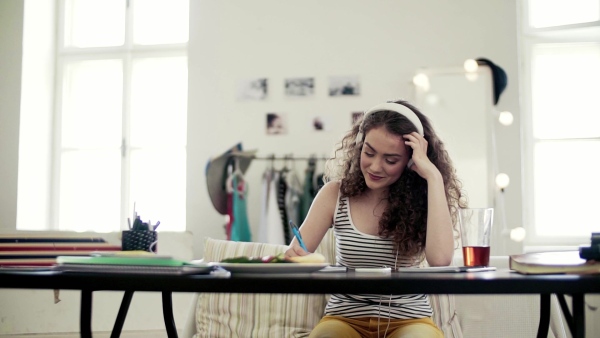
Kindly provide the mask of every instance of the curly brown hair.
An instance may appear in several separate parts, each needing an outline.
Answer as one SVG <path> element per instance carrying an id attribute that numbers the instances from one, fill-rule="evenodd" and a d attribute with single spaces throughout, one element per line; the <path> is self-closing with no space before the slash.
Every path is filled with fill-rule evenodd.
<path id="1" fill-rule="evenodd" d="M 388 206 L 380 218 L 379 227 L 379 235 L 394 240 L 398 254 L 408 256 L 419 256 L 424 252 L 427 221 L 427 181 L 411 170 L 405 170 L 399 179 L 389 187 Z M 325 177 L 327 181 L 336 180 L 341 182 L 340 192 L 343 197 L 350 197 L 362 194 L 368 188 L 360 168 L 360 161 L 364 136 L 370 130 L 374 128 L 384 126 L 388 132 L 400 136 L 417 131 L 415 126 L 404 116 L 394 111 L 379 111 L 368 115 L 363 123 L 362 119 L 358 120 L 337 145 L 333 157 L 327 163 Z M 403 100 L 392 102 L 406 106 L 416 114 L 423 125 L 424 137 L 428 143 L 427 155 L 430 160 L 439 170 L 443 178 L 448 206 L 452 220 L 455 240 L 458 238 L 457 215 L 458 209 L 467 207 L 467 197 L 461 190 L 462 184 L 458 178 L 453 164 L 443 143 L 436 134 L 428 118 L 420 112 L 417 108 Z M 356 139 L 362 124 L 363 139 L 358 141 Z"/>

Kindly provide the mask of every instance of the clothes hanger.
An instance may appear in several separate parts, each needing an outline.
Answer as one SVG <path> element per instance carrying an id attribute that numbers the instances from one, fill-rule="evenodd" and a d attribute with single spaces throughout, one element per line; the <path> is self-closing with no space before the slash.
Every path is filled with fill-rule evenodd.
<path id="1" fill-rule="evenodd" d="M 226 188 L 228 193 L 233 193 L 233 182 L 234 178 L 238 178 L 238 182 L 246 180 L 245 179 L 243 173 L 240 168 L 239 163 L 239 159 L 235 156 L 233 163 L 233 170 L 228 176 L 226 182 Z M 245 188 L 240 191 L 239 188 L 238 190 L 241 193 L 245 192 Z M 246 185 L 242 185 L 243 188 Z M 239 183 L 238 185 L 238 189 L 239 187 Z"/>

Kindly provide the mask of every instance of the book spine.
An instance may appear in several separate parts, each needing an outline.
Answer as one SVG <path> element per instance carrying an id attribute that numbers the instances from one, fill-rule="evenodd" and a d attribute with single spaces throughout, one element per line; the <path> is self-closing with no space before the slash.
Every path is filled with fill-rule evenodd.
<path id="1" fill-rule="evenodd" d="M 27 243 L 28 244 L 16 243 L 11 243 L 7 244 L 0 244 L 0 253 L 4 252 L 23 251 L 78 251 L 82 250 L 91 251 L 121 251 L 121 245 L 108 244 L 104 245 L 87 243 L 67 244 L 63 243 L 35 244 Z"/>
<path id="2" fill-rule="evenodd" d="M 6 236 L 0 235 L 0 243 L 105 243 L 106 241 L 102 238 L 95 238 L 63 237 L 22 237 Z"/>
<path id="3" fill-rule="evenodd" d="M 23 266 L 52 266 L 56 264 L 56 259 L 8 259 L 0 261 L 0 266 L 12 267 Z"/>

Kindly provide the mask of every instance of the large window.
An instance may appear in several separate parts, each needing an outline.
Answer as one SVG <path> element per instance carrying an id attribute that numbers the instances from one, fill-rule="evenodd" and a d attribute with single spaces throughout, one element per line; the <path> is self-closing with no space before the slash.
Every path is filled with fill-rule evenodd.
<path id="1" fill-rule="evenodd" d="M 588 243 L 592 232 L 600 231 L 600 219 L 597 212 L 600 207 L 600 112 L 600 101 L 596 98 L 600 92 L 600 0 L 531 0 L 523 2 L 523 37 L 525 93 L 524 107 L 525 165 L 525 199 L 524 213 L 528 233 L 526 245 L 574 245 Z"/>
<path id="2" fill-rule="evenodd" d="M 185 231 L 187 95 L 187 51 L 189 12 L 189 0 L 65 0 L 59 2 L 57 24 L 55 110 L 53 122 L 52 162 L 48 229 L 83 231 L 116 231 L 127 228 L 127 219 L 132 217 L 134 206 L 144 221 L 161 222 L 160 230 Z M 27 230 L 27 223 L 19 226 Z"/>

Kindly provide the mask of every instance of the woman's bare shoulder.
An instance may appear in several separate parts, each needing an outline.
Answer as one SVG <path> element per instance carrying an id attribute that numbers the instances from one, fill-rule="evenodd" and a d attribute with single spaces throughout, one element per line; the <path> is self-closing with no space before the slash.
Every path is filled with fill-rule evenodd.
<path id="1" fill-rule="evenodd" d="M 341 184 L 341 182 L 337 181 L 331 181 L 327 183 L 319 190 L 319 194 L 323 194 L 329 196 L 327 197 L 333 196 L 337 197 Z"/>

